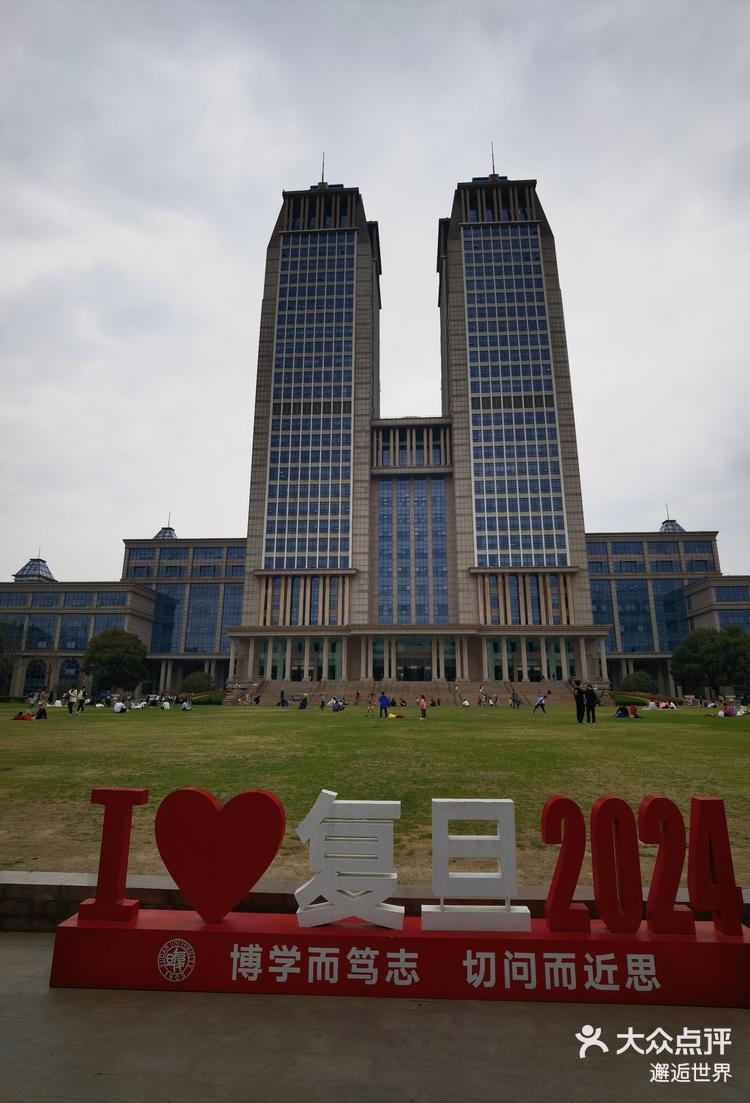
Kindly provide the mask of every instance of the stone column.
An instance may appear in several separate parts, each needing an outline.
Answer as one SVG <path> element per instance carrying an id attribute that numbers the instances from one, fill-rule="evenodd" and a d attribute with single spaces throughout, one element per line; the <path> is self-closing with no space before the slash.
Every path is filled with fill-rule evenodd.
<path id="1" fill-rule="evenodd" d="M 482 672 L 484 681 L 489 681 L 489 673 L 488 652 L 489 640 L 485 638 L 480 638 L 482 661 Z M 493 671 L 493 678 L 494 676 L 494 669 Z"/>
<path id="2" fill-rule="evenodd" d="M 567 639 L 564 637 L 560 637 L 559 642 L 561 661 L 561 669 L 563 680 L 568 681 L 570 677 L 570 669 L 568 661 L 567 644 Z"/>
<path id="3" fill-rule="evenodd" d="M 160 675 L 159 679 L 158 692 L 162 693 L 164 690 L 166 682 L 166 669 L 167 661 L 163 659 L 160 662 Z"/>
<path id="4" fill-rule="evenodd" d="M 578 643 L 580 666 L 579 678 L 583 681 L 588 683 L 589 677 L 586 649 L 586 642 L 584 638 L 578 638 Z"/>
<path id="5" fill-rule="evenodd" d="M 541 671 L 541 675 L 544 680 L 549 680 L 549 672 L 547 650 L 547 638 L 543 636 L 539 636 L 540 651 Z"/>
<path id="6" fill-rule="evenodd" d="M 599 640 L 599 654 L 601 673 L 600 675 L 602 680 L 608 680 L 607 662 L 606 655 L 606 646 L 605 641 L 603 638 Z"/>
<path id="7" fill-rule="evenodd" d="M 348 636 L 342 636 L 341 651 L 341 679 L 344 681 L 348 680 Z"/>
<path id="8" fill-rule="evenodd" d="M 438 639 L 438 653 L 439 675 L 441 679 L 445 679 L 445 637 L 441 636 Z"/>
<path id="9" fill-rule="evenodd" d="M 230 638 L 230 643 L 229 665 L 228 680 L 234 682 L 235 678 L 236 648 L 236 643 L 234 638 Z"/>
<path id="10" fill-rule="evenodd" d="M 502 673 L 502 678 L 505 683 L 509 680 L 507 639 L 501 635 L 500 640 L 501 657 Z"/>
<path id="11" fill-rule="evenodd" d="M 173 660 L 167 660 L 166 682 L 165 689 L 171 690 L 172 686 Z"/>
<path id="12" fill-rule="evenodd" d="M 306 636 L 304 642 L 304 670 L 303 681 L 307 682 L 310 677 L 309 667 L 310 657 L 310 640 L 309 636 Z"/>
<path id="13" fill-rule="evenodd" d="M 322 681 L 328 681 L 329 657 L 329 640 L 328 636 L 324 636 L 323 639 L 322 666 Z"/>
<path id="14" fill-rule="evenodd" d="M 291 637 L 287 637 L 286 640 L 284 669 L 284 679 L 287 683 L 291 678 L 291 657 L 292 641 Z"/>
<path id="15" fill-rule="evenodd" d="M 437 677 L 437 640 L 433 635 L 431 638 L 431 681 L 435 681 Z"/>
<path id="16" fill-rule="evenodd" d="M 527 647 L 526 636 L 521 636 L 521 652 L 522 674 L 522 680 L 527 683 L 528 680 L 528 664 Z"/>
<path id="17" fill-rule="evenodd" d="M 246 670 L 246 679 L 248 682 L 252 683 L 254 676 L 255 643 L 254 638 L 249 639 Z"/>
<path id="18" fill-rule="evenodd" d="M 464 676 L 465 680 L 468 680 L 470 676 L 469 668 L 468 649 L 468 637 L 462 637 L 462 664 L 464 672 Z"/>

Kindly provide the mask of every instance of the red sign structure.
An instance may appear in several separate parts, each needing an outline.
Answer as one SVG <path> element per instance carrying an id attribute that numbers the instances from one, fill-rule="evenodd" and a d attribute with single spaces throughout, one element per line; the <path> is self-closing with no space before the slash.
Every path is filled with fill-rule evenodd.
<path id="1" fill-rule="evenodd" d="M 177 790 L 162 801 L 156 817 L 156 840 L 165 864 L 195 911 L 143 910 L 124 897 L 132 808 L 147 801 L 146 789 L 94 789 L 91 800 L 105 807 L 96 897 L 83 903 L 77 915 L 58 926 L 50 985 L 76 987 L 573 1002 L 746 1006 L 750 1000 L 750 933 L 741 925 L 742 895 L 735 881 L 723 802 L 714 798 L 692 798 L 687 882 L 692 906 L 713 914 L 713 922 L 696 922 L 690 909 L 673 904 L 685 859 L 686 831 L 679 808 L 664 797 L 646 797 L 636 818 L 624 800 L 602 796 L 591 810 L 590 829 L 595 901 L 600 918 L 592 921 L 585 905 L 571 903 L 586 846 L 586 825 L 580 807 L 567 797 L 550 797 L 541 814 L 542 840 L 561 845 L 543 919 L 526 923 L 526 929 L 482 929 L 481 907 L 466 907 L 467 929 L 424 929 L 420 918 L 402 919 L 390 905 L 381 925 L 352 918 L 330 922 L 310 904 L 315 877 L 298 891 L 299 915 L 259 915 L 229 911 L 263 875 L 281 844 L 285 822 L 283 806 L 273 794 L 261 791 L 239 794 L 224 806 L 204 789 Z M 369 802 L 340 802 L 327 838 L 341 868 L 361 871 L 364 835 L 352 839 L 348 818 Z M 660 847 L 644 913 L 638 851 L 639 841 Z M 500 835 L 472 837 L 485 854 L 501 845 Z M 335 795 L 324 791 L 315 805 L 335 809 Z M 384 834 L 381 823 L 370 827 L 373 837 Z"/>

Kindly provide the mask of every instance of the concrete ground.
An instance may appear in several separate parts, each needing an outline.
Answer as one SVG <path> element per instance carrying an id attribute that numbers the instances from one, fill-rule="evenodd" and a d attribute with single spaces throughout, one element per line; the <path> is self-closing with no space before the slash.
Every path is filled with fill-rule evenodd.
<path id="1" fill-rule="evenodd" d="M 53 935 L 8 933 L 0 935 L 0 1095 L 2 1103 L 131 1103 L 213 1103 L 359 1101 L 475 1103 L 509 1101 L 648 1103 L 652 1100 L 726 1101 L 750 1098 L 750 1013 L 737 1010 L 693 1008 L 639 1008 L 438 1001 L 72 990 L 48 990 Z M 732 1029 L 732 1043 L 725 1057 L 691 1059 L 729 1062 L 733 1079 L 725 1083 L 650 1083 L 652 1062 L 691 1061 L 668 1055 L 615 1054 L 618 1033 L 631 1028 L 646 1035 L 658 1027 L 675 1036 L 682 1028 L 720 1027 Z M 574 1034 L 589 1023 L 600 1027 L 611 1052 L 592 1051 L 581 1061 Z"/>

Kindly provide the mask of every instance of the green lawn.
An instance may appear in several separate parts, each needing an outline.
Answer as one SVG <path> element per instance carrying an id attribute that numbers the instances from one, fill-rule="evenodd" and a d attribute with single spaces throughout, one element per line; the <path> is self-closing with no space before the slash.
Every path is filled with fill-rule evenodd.
<path id="1" fill-rule="evenodd" d="M 519 880 L 526 885 L 548 883 L 558 849 L 540 842 L 540 810 L 548 796 L 561 792 L 578 801 L 587 816 L 594 799 L 608 793 L 624 797 L 636 811 L 642 797 L 653 792 L 673 798 L 688 820 L 690 795 L 716 795 L 725 799 L 738 882 L 750 884 L 750 784 L 746 767 L 750 733 L 750 718 L 715 719 L 698 710 L 673 713 L 646 713 L 641 721 L 614 721 L 611 709 L 601 710 L 596 728 L 577 726 L 572 709 L 558 708 L 532 716 L 529 710 L 435 708 L 422 723 L 413 705 L 401 721 L 366 719 L 364 705 L 336 714 L 267 707 L 196 707 L 192 712 L 145 710 L 120 716 L 92 708 L 77 718 L 51 708 L 48 722 L 13 722 L 14 706 L 0 705 L 2 816 L 0 823 L 0 869 L 96 872 L 102 809 L 90 804 L 90 790 L 96 785 L 145 786 L 151 792 L 148 806 L 135 809 L 130 872 L 164 873 L 153 839 L 153 820 L 159 799 L 175 788 L 191 785 L 207 788 L 223 800 L 249 788 L 274 790 L 286 808 L 288 833 L 268 876 L 301 878 L 308 873 L 307 851 L 293 832 L 324 786 L 349 799 L 401 799 L 403 816 L 396 829 L 398 874 L 403 882 L 430 882 L 431 797 L 510 797 L 516 802 Z M 642 848 L 644 877 L 649 875 L 654 847 Z M 581 872 L 581 883 L 591 883 L 588 861 Z"/>

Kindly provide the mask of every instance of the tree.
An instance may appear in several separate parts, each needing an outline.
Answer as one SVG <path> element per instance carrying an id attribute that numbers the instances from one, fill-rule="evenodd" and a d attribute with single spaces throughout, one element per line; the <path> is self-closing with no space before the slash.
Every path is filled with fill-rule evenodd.
<path id="1" fill-rule="evenodd" d="M 136 635 L 117 629 L 109 629 L 91 639 L 82 661 L 82 669 L 96 677 L 98 686 L 111 689 L 118 688 L 132 690 L 149 674 L 146 662 L 147 648 Z"/>
<path id="2" fill-rule="evenodd" d="M 671 665 L 673 678 L 686 689 L 699 692 L 707 685 L 712 693 L 717 693 L 722 685 L 741 684 L 750 680 L 750 637 L 739 626 L 731 625 L 721 631 L 710 629 L 699 629 L 689 634 L 674 650 Z"/>
<path id="3" fill-rule="evenodd" d="M 209 673 L 202 671 L 194 671 L 183 680 L 181 687 L 181 692 L 191 694 L 207 692 L 214 688 L 214 683 Z"/>
<path id="4" fill-rule="evenodd" d="M 646 671 L 638 670 L 625 676 L 622 683 L 622 690 L 627 691 L 648 694 L 654 694 L 657 690 L 657 686 L 653 678 Z"/>
<path id="5" fill-rule="evenodd" d="M 750 636 L 739 625 L 730 624 L 723 630 L 725 653 L 725 662 L 728 685 L 747 687 L 750 683 Z"/>

